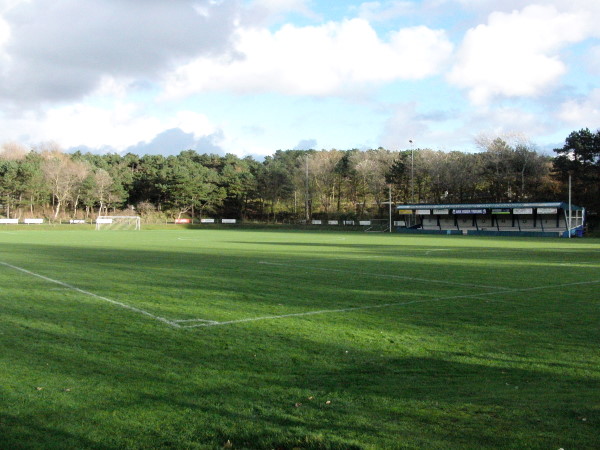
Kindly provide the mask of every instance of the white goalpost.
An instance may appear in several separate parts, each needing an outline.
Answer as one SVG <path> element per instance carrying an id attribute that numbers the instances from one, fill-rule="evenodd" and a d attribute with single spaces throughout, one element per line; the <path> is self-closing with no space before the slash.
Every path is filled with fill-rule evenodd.
<path id="1" fill-rule="evenodd" d="M 141 220 L 139 216 L 98 216 L 96 220 L 96 230 L 141 230 Z"/>

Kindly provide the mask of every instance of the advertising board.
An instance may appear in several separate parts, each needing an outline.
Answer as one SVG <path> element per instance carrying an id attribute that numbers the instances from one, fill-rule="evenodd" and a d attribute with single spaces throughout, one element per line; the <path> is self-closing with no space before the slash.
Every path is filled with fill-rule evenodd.
<path id="1" fill-rule="evenodd" d="M 456 209 L 452 211 L 455 214 L 486 214 L 487 210 L 485 209 Z"/>
<path id="2" fill-rule="evenodd" d="M 533 208 L 515 208 L 514 210 L 513 208 L 513 213 L 516 215 L 529 215 L 533 214 Z"/>

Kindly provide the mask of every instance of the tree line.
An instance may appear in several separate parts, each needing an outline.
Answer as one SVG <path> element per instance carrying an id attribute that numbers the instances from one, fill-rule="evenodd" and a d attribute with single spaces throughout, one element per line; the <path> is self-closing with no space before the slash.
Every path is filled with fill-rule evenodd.
<path id="1" fill-rule="evenodd" d="M 583 129 L 569 134 L 562 148 L 555 149 L 556 157 L 542 154 L 530 143 L 522 139 L 478 138 L 477 143 L 481 151 L 474 153 L 456 151 L 446 152 L 420 148 L 395 151 L 382 148 L 367 150 L 280 150 L 260 161 L 250 157 L 241 158 L 235 155 L 201 154 L 193 150 L 186 150 L 174 156 L 124 154 L 63 153 L 56 145 L 48 144 L 29 149 L 15 143 L 4 144 L 0 153 L 0 209 L 7 218 L 43 217 L 51 221 L 69 218 L 91 219 L 104 214 L 140 214 L 146 221 L 160 221 L 178 218 L 224 217 L 245 220 L 288 222 L 315 219 L 352 219 L 386 217 L 389 197 L 395 203 L 441 203 L 549 201 L 566 200 L 569 174 L 572 180 L 573 203 L 587 207 L 592 213 L 600 210 L 600 132 Z"/>

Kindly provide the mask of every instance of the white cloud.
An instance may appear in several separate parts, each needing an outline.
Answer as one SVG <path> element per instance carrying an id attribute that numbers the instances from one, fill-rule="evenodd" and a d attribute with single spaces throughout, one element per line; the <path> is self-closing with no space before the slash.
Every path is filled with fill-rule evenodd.
<path id="1" fill-rule="evenodd" d="M 420 118 L 416 110 L 418 105 L 413 102 L 396 105 L 392 116 L 385 123 L 380 141 L 383 146 L 390 149 L 405 149 L 410 148 L 409 140 L 413 141 L 415 146 L 423 148 L 427 147 L 431 143 L 422 141 L 431 136 L 431 130 L 428 121 Z"/>
<path id="2" fill-rule="evenodd" d="M 136 107 L 132 104 L 126 103 L 117 103 L 108 109 L 77 103 L 48 111 L 40 131 L 43 136 L 54 136 L 54 140 L 66 148 L 84 144 L 90 147 L 112 146 L 116 149 L 121 149 L 135 142 L 150 139 L 155 134 L 160 121 L 156 119 L 145 117 L 137 117 Z"/>
<path id="3" fill-rule="evenodd" d="M 5 73 L 6 75 L 6 68 L 10 61 L 8 54 L 6 53 L 5 46 L 8 41 L 10 37 L 10 27 L 8 23 L 0 16 L 0 80 Z"/>
<path id="4" fill-rule="evenodd" d="M 589 51 L 585 61 L 588 70 L 593 74 L 600 77 L 600 45 L 592 47 Z"/>
<path id="5" fill-rule="evenodd" d="M 72 104 L 52 109 L 42 114 L 28 113 L 18 118 L 3 120 L 0 125 L 0 134 L 20 137 L 19 141 L 32 145 L 45 141 L 54 140 L 64 148 L 70 148 L 84 145 L 90 148 L 99 148 L 110 147 L 118 152 L 141 142 L 150 142 L 158 135 L 166 130 L 179 129 L 186 133 L 192 134 L 198 139 L 204 136 L 215 134 L 218 130 L 205 115 L 190 111 L 181 111 L 166 119 L 144 114 L 140 107 L 128 102 L 117 101 L 102 107 L 81 103 Z"/>
<path id="6" fill-rule="evenodd" d="M 586 127 L 595 128 L 600 122 L 600 87 L 592 91 L 585 99 L 573 100 L 567 101 L 561 105 L 558 115 L 559 119 L 574 127 Z"/>
<path id="7" fill-rule="evenodd" d="M 471 101 L 477 104 L 485 104 L 496 96 L 513 97 L 532 97 L 540 94 L 556 83 L 567 70 L 565 63 L 561 60 L 559 51 L 566 45 L 581 41 L 590 35 L 591 25 L 584 13 L 560 12 L 554 7 L 533 5 L 509 14 L 499 12 L 490 14 L 487 24 L 478 26 L 468 31 L 458 53 L 456 63 L 448 76 L 449 82 L 468 90 Z"/>
<path id="8" fill-rule="evenodd" d="M 108 75 L 101 78 L 95 91 L 91 96 L 93 98 L 113 98 L 124 99 L 128 95 L 130 86 L 135 82 L 131 79 L 123 78 L 116 78 Z"/>
<path id="9" fill-rule="evenodd" d="M 29 3 L 32 1 L 30 0 L 0 0 L 0 13 L 4 13 L 21 4 L 25 3 Z"/>
<path id="10" fill-rule="evenodd" d="M 596 0 L 534 0 L 530 1 L 518 0 L 424 0 L 423 2 L 426 9 L 433 11 L 438 10 L 443 10 L 444 7 L 456 10 L 456 8 L 481 14 L 485 17 L 494 12 L 503 12 L 508 13 L 529 6 L 553 7 L 561 11 L 585 11 L 588 16 L 597 16 L 600 12 L 600 3 Z"/>
<path id="11" fill-rule="evenodd" d="M 307 0 L 255 0 L 252 4 L 252 8 L 261 9 L 267 11 L 272 14 L 277 14 L 294 12 L 309 16 L 313 16 L 314 15 L 309 6 Z"/>
<path id="12" fill-rule="evenodd" d="M 202 54 L 227 53 L 239 6 L 237 2 L 215 2 L 208 0 L 182 0 L 171 2 L 150 2 L 107 0 L 86 3 L 84 8 L 79 0 L 37 0 L 29 2 L 17 1 L 8 2 L 0 12 L 0 52 L 2 39 L 6 40 L 6 28 L 10 26 L 10 40 L 2 47 L 9 58 L 0 75 L 0 100 L 22 107 L 33 107 L 48 101 L 78 100 L 96 88 L 103 77 L 133 77 L 152 81 L 162 72 Z M 204 7 L 205 14 L 198 13 L 197 5 Z"/>
<path id="13" fill-rule="evenodd" d="M 413 138 L 419 146 L 469 147 L 473 135 L 485 130 L 498 133 L 517 129 L 538 138 L 563 131 L 559 127 L 593 127 L 600 122 L 600 90 L 557 105 L 559 96 L 544 96 L 564 78 L 570 86 L 560 92 L 585 92 L 596 87 L 589 73 L 600 75 L 600 46 L 589 38 L 600 37 L 600 0 L 370 0 L 346 3 L 321 0 L 188 0 L 143 2 L 114 0 L 87 3 L 84 9 L 78 0 L 0 0 L 0 135 L 29 145 L 55 139 L 64 147 L 112 148 L 121 152 L 129 148 L 179 151 L 185 148 L 218 148 L 238 154 L 270 154 L 277 148 L 286 148 L 310 136 L 326 147 L 373 145 L 408 148 L 407 138 Z M 476 106 L 456 103 L 461 93 L 456 87 L 468 92 Z M 364 97 L 385 85 L 388 102 L 381 104 L 379 96 Z M 426 25 L 388 31 L 401 20 Z M 188 99 L 179 106 L 174 100 L 208 91 L 218 94 Z M 449 71 L 450 87 L 437 78 L 419 81 Z M 457 54 L 448 36 L 458 40 L 459 33 L 465 34 Z M 246 97 L 219 96 L 218 92 L 254 94 Z M 337 22 L 340 13 L 359 18 Z M 157 101 L 156 92 L 162 88 L 163 95 Z M 201 113 L 213 114 L 214 122 Z M 534 99 L 543 95 L 543 105 Z M 299 26 L 312 20 L 313 26 Z M 211 111 L 212 104 L 223 101 Z"/>
<path id="14" fill-rule="evenodd" d="M 10 36 L 10 27 L 8 23 L 0 16 L 0 48 L 1 48 L 7 43 Z"/>
<path id="15" fill-rule="evenodd" d="M 370 22 L 387 21 L 395 19 L 406 15 L 414 11 L 416 6 L 414 2 L 403 0 L 397 0 L 393 1 L 388 1 L 383 3 L 376 1 L 362 3 L 357 9 L 358 17 L 362 18 Z"/>
<path id="16" fill-rule="evenodd" d="M 297 14 L 308 18 L 312 20 L 320 20 L 320 17 L 309 7 L 310 0 L 255 0 L 249 4 L 245 10 L 241 20 L 242 26 L 256 27 L 261 26 L 266 26 L 284 19 L 291 14 Z"/>
<path id="17" fill-rule="evenodd" d="M 449 3 L 453 4 L 458 3 L 461 7 L 469 9 L 486 11 L 490 12 L 497 11 L 501 9 L 505 10 L 508 8 L 509 10 L 517 8 L 523 5 L 523 0 L 500 0 L 502 1 L 494 0 L 426 0 L 430 3 L 437 4 Z M 548 0 L 538 0 L 536 4 L 548 3 Z"/>
<path id="18" fill-rule="evenodd" d="M 471 132 L 476 131 L 476 134 L 483 132 L 487 134 L 498 136 L 523 135 L 534 136 L 548 132 L 548 123 L 544 121 L 546 118 L 520 108 L 514 107 L 500 107 L 498 108 L 480 110 L 472 114 L 467 125 L 471 130 Z"/>
<path id="19" fill-rule="evenodd" d="M 391 108 L 393 114 L 386 122 L 380 139 L 383 147 L 405 149 L 409 148 L 408 139 L 412 139 L 415 147 L 447 150 L 476 151 L 475 137 L 482 133 L 497 136 L 528 136 L 536 142 L 555 132 L 557 128 L 556 122 L 552 116 L 541 116 L 525 109 L 517 107 L 496 107 L 473 109 L 459 109 L 452 111 L 442 111 L 422 114 L 418 110 L 420 106 L 416 103 L 398 104 Z"/>
<path id="20" fill-rule="evenodd" d="M 438 73 L 452 52 L 452 46 L 444 32 L 423 27 L 406 28 L 392 34 L 388 41 L 382 41 L 369 23 L 361 19 L 354 19 L 339 23 L 331 22 L 320 26 L 302 27 L 287 25 L 273 33 L 266 29 L 244 29 L 240 31 L 237 50 L 241 56 L 236 59 L 217 59 L 204 57 L 181 67 L 166 79 L 166 94 L 171 97 L 184 96 L 196 92 L 223 90 L 245 93 L 254 92 L 277 92 L 292 95 L 306 95 L 321 96 L 338 94 L 359 89 L 367 85 L 402 79 L 420 79 Z"/>

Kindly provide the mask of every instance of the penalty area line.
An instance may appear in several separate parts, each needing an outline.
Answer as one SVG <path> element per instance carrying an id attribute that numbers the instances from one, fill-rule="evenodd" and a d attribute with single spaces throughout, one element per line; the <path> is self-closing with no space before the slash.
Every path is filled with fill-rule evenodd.
<path id="1" fill-rule="evenodd" d="M 64 282 L 54 279 L 45 276 L 28 270 L 21 267 L 15 266 L 5 262 L 0 261 L 0 264 L 18 271 L 22 272 L 31 276 L 39 278 L 51 283 L 53 283 L 63 287 L 100 300 L 145 316 L 161 322 L 173 327 L 178 328 L 182 327 L 178 323 L 156 315 L 142 309 L 114 300 L 79 288 Z"/>
<path id="2" fill-rule="evenodd" d="M 356 275 L 373 277 L 378 278 L 398 279 L 430 283 L 435 283 L 449 285 L 453 286 L 470 287 L 490 289 L 497 289 L 501 290 L 505 289 L 504 287 L 463 283 L 441 280 L 430 279 L 390 274 L 381 274 L 355 271 L 351 271 L 340 269 L 326 268 L 292 264 L 270 262 L 264 261 L 259 261 L 258 264 L 287 267 L 293 267 L 317 271 L 321 271 L 341 273 L 350 273 Z"/>
<path id="3" fill-rule="evenodd" d="M 274 315 L 241 319 L 217 322 L 204 320 L 200 323 L 188 325 L 182 325 L 181 328 L 195 328 L 220 326 L 259 321 L 283 319 L 287 318 L 336 313 L 344 313 L 364 310 L 390 308 L 423 303 L 433 303 L 451 300 L 468 299 L 481 299 L 488 296 L 495 296 L 499 294 L 506 294 L 532 291 L 583 285 L 600 284 L 600 279 L 590 281 L 566 283 L 557 285 L 553 285 L 516 289 L 505 289 L 501 291 L 493 291 L 485 293 L 470 294 L 440 297 L 431 299 L 397 302 L 375 305 L 335 309 L 318 310 L 299 313 L 294 313 L 282 315 Z M 507 303 L 516 304 L 512 302 L 504 302 Z M 519 303 L 518 305 L 526 306 Z"/>
<path id="4" fill-rule="evenodd" d="M 211 324 L 218 324 L 221 322 L 205 319 L 196 318 L 194 319 L 182 319 L 172 320 L 171 322 L 179 324 L 180 323 L 202 322 L 204 323 Z"/>

